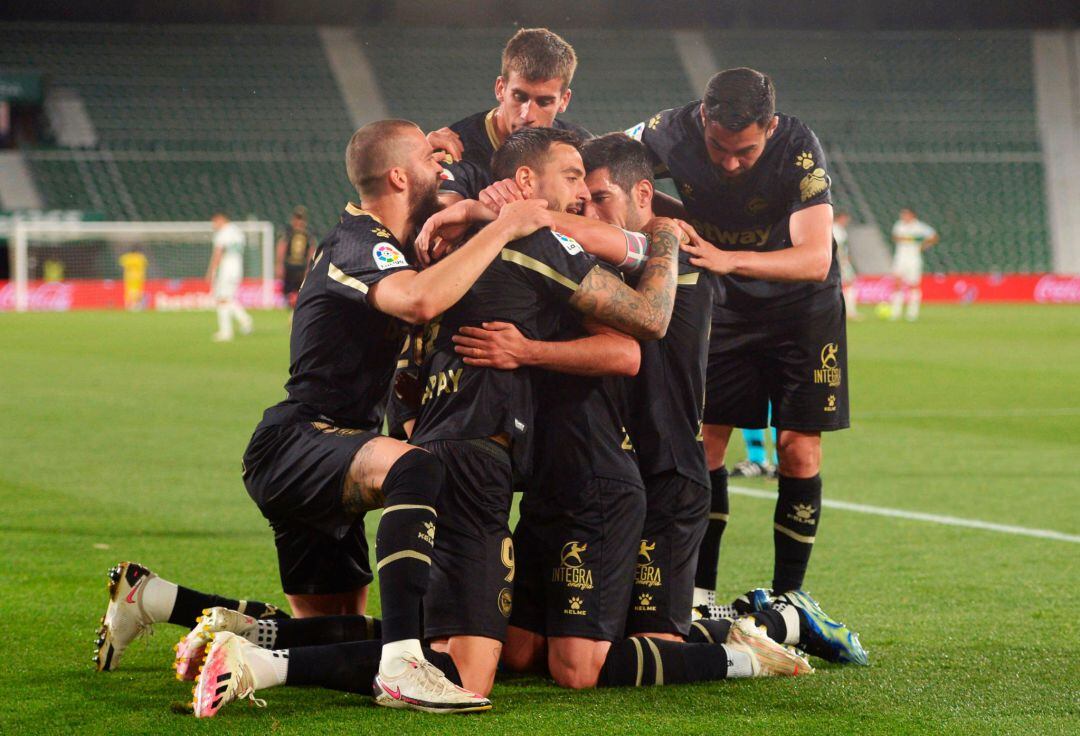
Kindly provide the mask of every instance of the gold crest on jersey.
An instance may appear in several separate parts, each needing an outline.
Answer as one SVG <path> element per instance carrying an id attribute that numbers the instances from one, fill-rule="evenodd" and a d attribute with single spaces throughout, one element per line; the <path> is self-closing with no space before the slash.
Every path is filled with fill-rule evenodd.
<path id="1" fill-rule="evenodd" d="M 389 231 L 382 227 L 377 226 L 371 231 L 380 238 L 389 238 L 393 235 Z"/>
<path id="2" fill-rule="evenodd" d="M 661 120 L 661 114 L 656 114 L 648 121 L 648 125 L 649 129 L 655 130 Z"/>
<path id="3" fill-rule="evenodd" d="M 823 168 L 818 167 L 804 177 L 799 183 L 801 201 L 804 202 L 820 194 L 828 189 L 830 185 L 830 181 Z"/>

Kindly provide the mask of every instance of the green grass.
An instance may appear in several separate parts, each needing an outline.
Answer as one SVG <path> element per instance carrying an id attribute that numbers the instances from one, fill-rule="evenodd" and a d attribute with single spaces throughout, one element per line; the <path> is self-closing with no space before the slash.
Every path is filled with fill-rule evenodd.
<path id="1" fill-rule="evenodd" d="M 138 559 L 166 577 L 199 589 L 281 602 L 271 533 L 241 485 L 239 457 L 263 408 L 281 397 L 287 362 L 287 328 L 282 313 L 257 313 L 257 334 L 233 344 L 211 344 L 212 314 L 0 314 L 0 642 L 0 729 L 5 733 L 409 733 L 694 734 L 741 733 L 1075 733 L 1080 702 L 1080 629 L 1077 624 L 1080 545 L 826 509 L 807 584 L 827 609 L 857 629 L 871 653 L 872 668 L 822 666 L 814 677 L 616 691 L 565 692 L 537 678 L 505 678 L 494 690 L 494 713 L 443 719 L 377 709 L 365 697 L 286 688 L 266 692 L 266 711 L 235 704 L 209 723 L 171 712 L 170 703 L 189 700 L 190 688 L 170 676 L 171 645 L 184 631 L 162 624 L 153 638 L 128 650 L 121 671 L 99 675 L 91 669 L 92 637 L 105 604 L 104 572 L 119 559 Z M 854 429 L 826 438 L 824 468 L 826 497 L 1080 534 L 1080 310 L 1066 307 L 927 308 L 920 324 L 858 323 L 849 328 Z M 767 581 L 771 568 L 771 502 L 734 495 L 731 522 L 723 545 L 720 590 L 731 595 Z"/>

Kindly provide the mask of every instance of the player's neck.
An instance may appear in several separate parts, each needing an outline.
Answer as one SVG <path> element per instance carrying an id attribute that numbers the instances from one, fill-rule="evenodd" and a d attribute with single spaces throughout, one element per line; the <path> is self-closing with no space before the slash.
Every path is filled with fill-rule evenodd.
<path id="1" fill-rule="evenodd" d="M 391 232 L 398 242 L 404 244 L 407 236 L 413 229 L 410 220 L 409 206 L 402 196 L 385 196 L 383 197 L 370 197 L 361 202 L 361 208 L 373 216 L 386 228 Z"/>

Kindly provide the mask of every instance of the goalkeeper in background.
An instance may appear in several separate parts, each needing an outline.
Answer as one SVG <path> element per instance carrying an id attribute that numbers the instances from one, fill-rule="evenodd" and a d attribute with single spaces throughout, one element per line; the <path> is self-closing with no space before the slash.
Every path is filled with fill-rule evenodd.
<path id="1" fill-rule="evenodd" d="M 243 254 L 245 238 L 241 230 L 222 212 L 215 212 L 210 219 L 214 230 L 213 251 L 206 278 L 211 285 L 217 307 L 218 329 L 212 339 L 217 342 L 230 341 L 234 338 L 233 323 L 235 318 L 242 334 L 251 334 L 253 327 L 252 319 L 235 298 L 243 275 Z"/>
<path id="2" fill-rule="evenodd" d="M 144 307 L 145 299 L 145 284 L 148 261 L 146 256 L 139 246 L 134 246 L 131 250 L 121 255 L 118 260 L 122 273 L 124 301 L 125 309 L 132 311 L 139 311 Z"/>
<path id="3" fill-rule="evenodd" d="M 306 276 L 310 261 L 310 254 L 317 245 L 317 241 L 309 226 L 309 216 L 307 208 L 303 206 L 298 206 L 293 209 L 289 223 L 276 244 L 276 277 L 282 282 L 282 292 L 290 310 L 295 309 L 296 301 L 300 287 Z"/>

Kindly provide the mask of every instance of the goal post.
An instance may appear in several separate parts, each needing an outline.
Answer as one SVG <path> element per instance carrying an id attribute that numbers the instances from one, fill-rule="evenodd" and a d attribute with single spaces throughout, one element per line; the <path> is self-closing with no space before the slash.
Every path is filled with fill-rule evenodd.
<path id="1" fill-rule="evenodd" d="M 121 256 L 136 249 L 145 256 L 145 281 L 148 294 L 154 300 L 149 306 L 157 309 L 198 308 L 207 307 L 209 288 L 203 281 L 212 253 L 213 228 L 208 221 L 57 221 L 27 220 L 16 218 L 12 224 L 10 241 L 12 294 L 0 308 L 22 312 L 38 309 L 48 310 L 57 308 L 43 302 L 35 306 L 35 293 L 55 293 L 57 285 L 85 298 L 75 298 L 76 307 L 107 308 L 123 306 L 121 294 L 123 275 Z M 269 308 L 275 304 L 275 250 L 274 225 L 266 221 L 232 221 L 245 235 L 243 300 L 249 306 Z"/>

